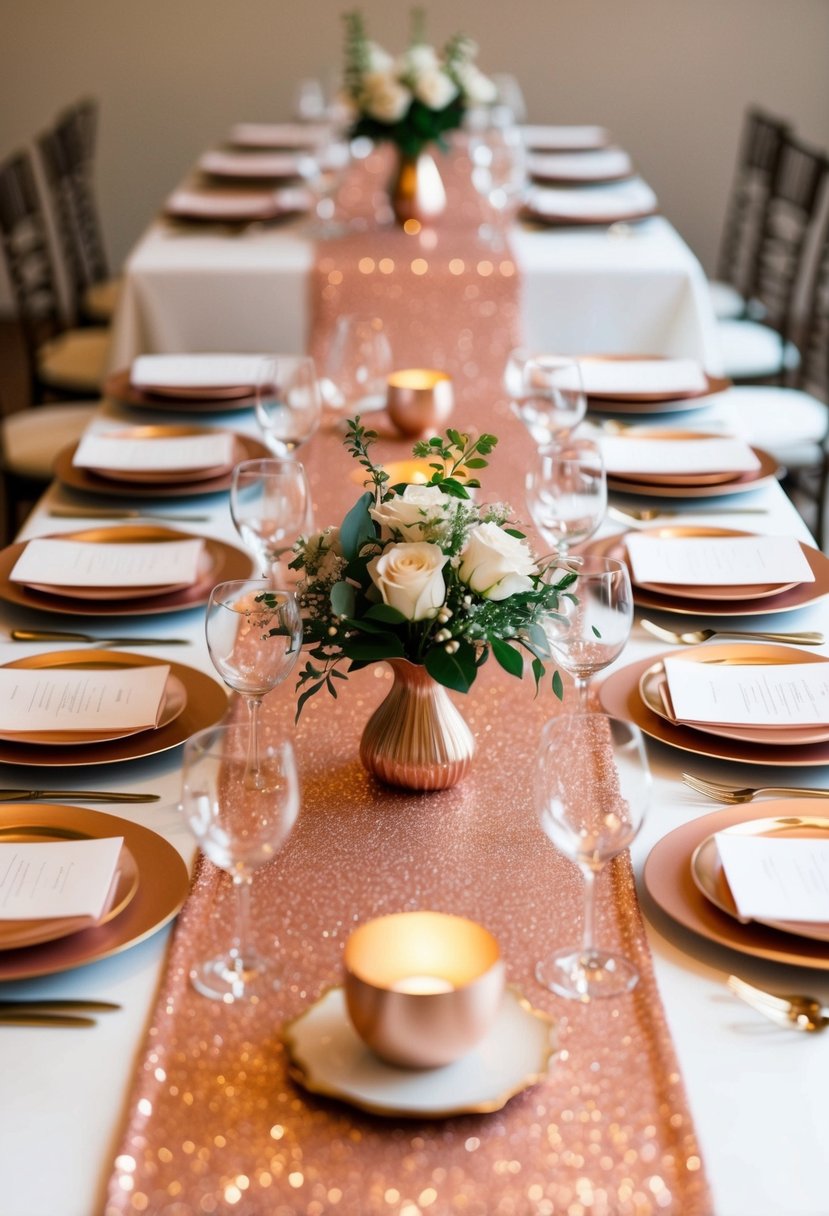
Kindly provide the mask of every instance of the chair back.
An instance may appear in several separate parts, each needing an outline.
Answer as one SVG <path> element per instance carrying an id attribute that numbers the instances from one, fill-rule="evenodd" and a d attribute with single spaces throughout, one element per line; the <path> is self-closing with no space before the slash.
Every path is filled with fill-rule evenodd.
<path id="1" fill-rule="evenodd" d="M 83 272 L 82 288 L 106 280 L 110 272 L 94 187 L 94 160 L 97 131 L 98 104 L 94 99 L 84 98 L 60 115 L 54 129 L 54 136 L 60 151 L 60 160 L 71 211 L 78 258 Z"/>
<path id="2" fill-rule="evenodd" d="M 73 314 L 77 317 L 82 313 L 84 293 L 89 284 L 89 280 L 79 234 L 73 186 L 63 143 L 53 129 L 40 134 L 37 143 L 46 182 L 51 200 L 54 218 L 70 292 Z"/>

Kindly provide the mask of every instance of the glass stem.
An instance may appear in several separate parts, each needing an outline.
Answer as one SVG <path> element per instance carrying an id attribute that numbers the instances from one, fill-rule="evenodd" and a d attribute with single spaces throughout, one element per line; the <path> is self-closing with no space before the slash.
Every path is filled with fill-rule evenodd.
<path id="1" fill-rule="evenodd" d="M 236 873 L 232 876 L 236 895 L 236 918 L 230 953 L 233 963 L 234 969 L 242 980 L 245 968 L 245 960 L 248 953 L 248 929 L 250 918 L 250 894 L 252 883 L 252 876 Z"/>
<path id="2" fill-rule="evenodd" d="M 245 781 L 247 787 L 253 789 L 260 789 L 261 781 L 259 750 L 259 713 L 261 705 L 261 697 L 255 696 L 247 696 L 246 701 L 248 710 L 249 728 L 248 748 Z"/>
<path id="3" fill-rule="evenodd" d="M 589 676 L 575 676 L 574 679 L 578 697 L 578 707 L 580 712 L 587 712 L 589 708 Z"/>
<path id="4" fill-rule="evenodd" d="M 581 951 L 583 963 L 588 961 L 595 952 L 594 932 L 595 912 L 595 885 L 596 871 L 586 866 L 583 868 L 584 882 L 584 905 L 582 943 Z"/>

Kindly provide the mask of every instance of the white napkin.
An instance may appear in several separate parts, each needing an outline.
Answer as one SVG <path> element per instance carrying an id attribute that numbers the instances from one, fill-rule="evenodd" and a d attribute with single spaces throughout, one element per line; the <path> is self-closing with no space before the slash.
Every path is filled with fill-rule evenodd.
<path id="1" fill-rule="evenodd" d="M 605 393 L 646 394 L 659 393 L 670 394 L 703 393 L 707 388 L 708 382 L 704 371 L 696 360 L 683 358 L 671 359 L 598 359 L 585 358 L 579 360 L 585 392 L 589 396 Z"/>
<path id="2" fill-rule="evenodd" d="M 52 668 L 0 668 L 0 732 L 5 736 L 17 733 L 74 731 L 85 733 L 100 730 L 110 732 L 148 729 L 157 725 L 170 670 L 169 665 L 153 665 L 137 667 L 90 669 L 62 667 Z"/>
<path id="3" fill-rule="evenodd" d="M 639 533 L 628 533 L 624 539 L 635 581 L 639 584 L 655 583 L 688 586 L 750 586 L 814 581 L 815 576 L 798 541 L 790 536 L 683 537 L 679 536 L 665 538 Z"/>
<path id="4" fill-rule="evenodd" d="M 73 458 L 73 464 L 77 467 L 116 471 L 156 472 L 226 468 L 234 461 L 235 437 L 227 432 L 205 432 L 201 435 L 167 436 L 156 438 L 140 438 L 129 432 L 99 433 L 89 432 L 82 438 Z"/>
<path id="5" fill-rule="evenodd" d="M 715 840 L 726 877 L 740 915 L 746 919 L 829 923 L 829 839 L 776 839 L 771 836 L 744 836 L 736 833 L 722 832 L 716 834 Z"/>
<path id="6" fill-rule="evenodd" d="M 130 381 L 135 388 L 150 391 L 155 388 L 171 389 L 182 388 L 228 388 L 255 385 L 264 355 L 214 354 L 174 354 L 170 355 L 142 355 L 135 359 L 131 367 Z"/>
<path id="7" fill-rule="evenodd" d="M 668 440 L 645 439 L 634 436 L 604 436 L 599 439 L 606 470 L 610 474 L 685 474 L 754 471 L 760 467 L 760 461 L 748 445 L 740 440 L 727 438 Z"/>
<path id="8" fill-rule="evenodd" d="M 104 912 L 113 883 L 124 841 L 122 836 L 112 838 L 22 843 L 0 843 L 0 920 L 14 921 L 88 916 L 97 921 Z"/>
<path id="9" fill-rule="evenodd" d="M 595 185 L 588 187 L 558 187 L 535 185 L 529 190 L 527 201 L 529 209 L 543 218 L 574 222 L 585 221 L 613 222 L 655 212 L 657 208 L 657 197 L 649 186 L 640 178 L 633 178 L 628 181 L 605 185 Z"/>
<path id="10" fill-rule="evenodd" d="M 200 538 L 154 543 L 97 544 L 56 538 L 36 538 L 29 541 L 9 576 L 12 582 L 30 585 L 82 588 L 150 588 L 156 586 L 190 586 L 196 582 L 204 543 Z"/>

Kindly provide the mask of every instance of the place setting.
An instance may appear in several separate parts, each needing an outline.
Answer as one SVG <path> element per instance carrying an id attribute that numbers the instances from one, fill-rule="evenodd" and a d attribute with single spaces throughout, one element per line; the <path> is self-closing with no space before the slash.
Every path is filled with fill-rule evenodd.
<path id="1" fill-rule="evenodd" d="M 740 439 L 721 434 L 662 428 L 637 428 L 634 433 L 602 434 L 600 439 L 610 490 L 645 496 L 691 499 L 724 496 L 757 489 L 779 474 L 778 462 L 771 454 L 750 446 Z"/>
<path id="2" fill-rule="evenodd" d="M 631 158 L 623 149 L 616 147 L 606 147 L 600 149 L 569 152 L 533 152 L 528 159 L 527 169 L 532 179 L 556 185 L 571 184 L 595 184 L 619 181 L 632 177 L 635 171 Z"/>
<path id="3" fill-rule="evenodd" d="M 637 354 L 621 355 L 596 353 L 577 357 L 590 413 L 646 415 L 680 412 L 708 408 L 707 398 L 728 388 L 731 383 L 724 378 L 709 375 L 697 359 Z"/>
<path id="4" fill-rule="evenodd" d="M 104 393 L 118 404 L 159 411 L 192 412 L 226 412 L 253 409 L 256 402 L 256 385 L 262 356 L 236 354 L 194 354 L 142 355 L 134 359 L 130 367 L 113 373 L 105 380 Z"/>
<path id="5" fill-rule="evenodd" d="M 603 226 L 649 218 L 659 213 L 658 199 L 649 185 L 637 176 L 603 184 L 556 186 L 534 182 L 527 190 L 522 210 L 524 217 L 540 224 L 568 226 Z"/>
<path id="6" fill-rule="evenodd" d="M 203 186 L 195 184 L 187 184 L 178 187 L 166 198 L 161 212 L 165 218 L 182 224 L 209 225 L 228 225 L 237 230 L 239 226 L 266 225 L 307 213 L 313 204 L 310 191 L 303 186 L 291 185 L 274 188 Z"/>

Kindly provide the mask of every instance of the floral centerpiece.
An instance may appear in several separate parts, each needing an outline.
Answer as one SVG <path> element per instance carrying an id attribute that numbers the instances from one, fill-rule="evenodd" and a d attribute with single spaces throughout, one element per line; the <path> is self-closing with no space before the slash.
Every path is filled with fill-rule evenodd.
<path id="1" fill-rule="evenodd" d="M 389 661 L 396 673 L 395 689 L 366 728 L 360 753 L 366 766 L 387 781 L 413 788 L 441 788 L 454 783 L 468 766 L 474 745 L 469 731 L 444 689 L 467 693 L 490 654 L 511 676 L 522 678 L 526 654 L 537 686 L 545 675 L 545 662 L 551 658 L 544 623 L 575 576 L 566 576 L 555 585 L 547 580 L 548 567 L 536 560 L 524 535 L 511 523 L 509 506 L 502 503 L 478 504 L 469 493 L 480 485 L 476 475 L 498 442 L 488 433 L 475 438 L 456 430 L 415 444 L 413 451 L 433 472 L 427 484 L 391 484 L 388 472 L 372 460 L 370 450 L 377 433 L 363 428 L 359 418 L 349 421 L 345 445 L 365 470 L 367 488 L 338 527 L 329 527 L 298 541 L 292 567 L 300 573 L 298 592 L 309 658 L 299 676 L 297 718 L 308 699 L 324 689 L 334 696 L 347 673 L 380 661 Z M 438 718 L 448 719 L 448 743 L 431 717 L 427 731 L 424 705 L 428 699 L 439 701 Z M 403 701 L 421 705 L 407 724 Z M 555 694 L 561 696 L 561 680 L 557 670 L 551 678 Z"/>

